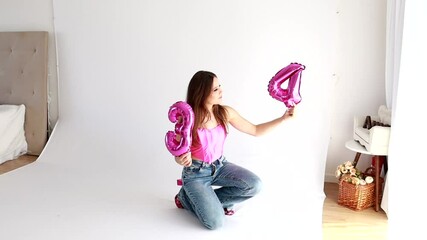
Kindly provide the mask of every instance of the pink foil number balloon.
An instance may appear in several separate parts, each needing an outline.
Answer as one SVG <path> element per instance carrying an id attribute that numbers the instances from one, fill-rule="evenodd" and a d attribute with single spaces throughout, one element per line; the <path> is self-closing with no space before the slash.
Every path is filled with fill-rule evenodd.
<path id="1" fill-rule="evenodd" d="M 171 106 L 168 113 L 169 120 L 173 123 L 175 123 L 175 131 L 167 131 L 165 138 L 165 143 L 167 148 L 171 154 L 175 156 L 179 156 L 189 151 L 192 142 L 192 138 L 191 133 L 194 123 L 194 113 L 190 105 L 182 101 L 178 101 Z"/>
<path id="2" fill-rule="evenodd" d="M 286 105 L 287 108 L 291 108 L 297 105 L 302 100 L 300 93 L 301 76 L 301 72 L 305 69 L 304 65 L 297 63 L 291 63 L 291 64 L 283 68 L 269 81 L 268 88 L 269 93 L 273 98 L 282 102 Z M 287 89 L 283 89 L 281 86 L 288 78 L 289 80 Z"/>

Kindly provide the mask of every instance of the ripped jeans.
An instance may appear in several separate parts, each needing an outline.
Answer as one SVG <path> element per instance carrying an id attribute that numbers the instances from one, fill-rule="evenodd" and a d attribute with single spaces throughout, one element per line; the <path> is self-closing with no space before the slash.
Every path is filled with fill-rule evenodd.
<path id="1" fill-rule="evenodd" d="M 184 208 L 194 213 L 205 227 L 209 229 L 215 229 L 222 226 L 225 218 L 224 212 L 224 208 L 232 208 L 234 204 L 250 199 L 258 193 L 261 189 L 262 183 L 258 176 L 246 169 L 229 162 L 223 156 L 210 164 L 193 159 L 191 166 L 183 168 L 182 175 L 183 185 L 178 194 L 179 199 Z M 213 188 L 213 186 L 218 186 L 218 188 Z"/>

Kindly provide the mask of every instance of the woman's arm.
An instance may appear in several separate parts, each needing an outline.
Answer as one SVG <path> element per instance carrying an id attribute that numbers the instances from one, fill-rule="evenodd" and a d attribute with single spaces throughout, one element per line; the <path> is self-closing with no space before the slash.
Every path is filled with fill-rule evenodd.
<path id="1" fill-rule="evenodd" d="M 294 108 L 290 108 L 286 110 L 286 111 L 282 116 L 271 121 L 255 125 L 244 118 L 235 110 L 228 106 L 224 106 L 228 112 L 228 120 L 230 124 L 238 130 L 253 136 L 261 136 L 269 132 L 279 125 L 287 119 L 291 118 L 294 114 Z"/>

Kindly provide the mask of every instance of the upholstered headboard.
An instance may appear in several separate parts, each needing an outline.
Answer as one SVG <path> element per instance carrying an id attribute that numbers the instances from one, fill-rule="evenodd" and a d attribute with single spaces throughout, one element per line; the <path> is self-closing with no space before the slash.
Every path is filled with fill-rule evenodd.
<path id="1" fill-rule="evenodd" d="M 45 146 L 48 137 L 47 133 L 48 127 L 47 84 L 48 40 L 48 32 L 35 31 L 29 32 L 0 32 L 0 104 L 24 104 L 26 107 L 25 124 L 24 126 L 26 139 L 28 144 L 28 155 L 39 155 Z"/>

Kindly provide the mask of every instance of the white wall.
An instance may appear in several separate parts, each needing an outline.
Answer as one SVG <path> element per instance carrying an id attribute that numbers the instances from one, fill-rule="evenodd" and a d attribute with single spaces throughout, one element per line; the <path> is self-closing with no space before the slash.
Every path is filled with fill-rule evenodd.
<path id="1" fill-rule="evenodd" d="M 374 114 L 379 105 L 385 103 L 384 83 L 385 1 L 337 1 L 335 18 L 338 25 L 338 32 L 334 27 L 326 28 L 315 28 L 316 18 L 298 24 L 298 12 L 285 10 L 293 8 L 279 9 L 274 14 L 279 14 L 292 20 L 265 27 L 264 32 L 257 33 L 255 38 L 247 39 L 246 43 L 235 42 L 235 36 L 241 34 L 250 34 L 250 24 L 261 25 L 270 18 L 267 14 L 262 14 L 258 17 L 248 17 L 245 13 L 251 4 L 233 4 L 242 10 L 233 12 L 233 6 L 217 9 L 217 17 L 222 18 L 226 15 L 235 15 L 234 20 L 230 18 L 230 29 L 237 26 L 237 18 L 246 18 L 247 26 L 234 32 L 224 32 L 212 37 L 218 39 L 220 44 L 225 44 L 223 49 L 230 48 L 235 49 L 242 44 L 246 45 L 245 49 L 215 53 L 221 61 L 228 60 L 234 64 L 226 68 L 214 64 L 215 58 L 209 63 L 201 64 L 196 56 L 189 56 L 195 59 L 192 63 L 199 63 L 190 69 L 176 69 L 173 73 L 180 82 L 174 81 L 170 87 L 182 87 L 172 96 L 166 96 L 166 102 L 163 107 L 179 98 L 184 98 L 185 85 L 190 73 L 200 68 L 209 68 L 225 79 L 234 79 L 251 77 L 258 80 L 252 88 L 264 88 L 265 83 L 273 74 L 290 61 L 300 61 L 307 65 L 307 70 L 303 72 L 302 89 L 303 102 L 316 101 L 315 97 L 311 97 L 308 88 L 311 81 L 320 81 L 313 69 L 328 67 L 323 76 L 330 79 L 321 83 L 332 88 L 330 99 L 326 104 L 317 106 L 328 113 L 331 123 L 330 140 L 325 171 L 325 181 L 335 181 L 334 171 L 337 164 L 353 158 L 353 153 L 344 148 L 344 142 L 352 137 L 352 117 L 357 114 L 363 115 Z M 55 47 L 54 42 L 52 0 L 31 1 L 25 0 L 7 1 L 3 0 L 0 10 L 0 31 L 46 30 L 50 32 L 49 59 L 50 110 L 49 115 L 51 127 L 56 123 L 58 116 L 58 98 Z M 250 104 L 244 104 L 254 93 L 248 90 L 248 85 L 226 83 L 226 91 L 231 92 L 243 90 L 248 93 L 237 99 L 226 95 L 227 103 L 236 106 L 250 119 L 256 121 L 266 119 L 274 114 L 264 112 L 265 118 L 260 118 L 261 114 L 251 113 Z M 195 42 L 176 42 L 177 36 L 166 36 L 162 42 L 157 42 L 159 46 L 165 43 L 172 49 L 179 45 L 178 53 L 174 53 L 176 57 L 167 55 L 159 56 L 159 60 L 166 59 L 179 62 L 181 56 L 185 55 L 187 50 L 195 47 Z M 276 49 L 266 50 L 262 48 L 255 50 L 250 46 L 254 45 L 261 46 L 271 39 L 272 34 L 280 39 L 285 39 L 282 50 Z M 337 44 L 331 44 L 326 57 L 320 55 L 325 49 L 312 44 L 308 39 L 325 39 L 325 35 Z M 157 27 L 150 26 L 151 35 L 161 32 L 168 24 L 166 20 Z M 176 27 L 186 25 L 193 20 L 184 18 L 179 22 L 170 23 Z M 310 64 L 305 59 L 316 56 L 322 59 L 319 63 Z M 167 63 L 157 62 L 156 66 L 157 70 L 170 68 Z M 210 46 L 198 45 L 197 49 L 204 53 L 209 53 Z M 261 105 L 272 104 L 268 96 L 263 95 Z M 135 62 L 139 59 L 131 58 L 124 52 L 114 53 Z M 117 34 L 105 33 L 105 41 L 113 35 L 118 38 Z M 173 12 L 171 5 L 171 16 L 179 16 L 179 12 Z M 136 41 L 145 42 L 144 37 L 140 36 Z M 194 40 L 196 36 L 184 36 Z M 360 160 L 361 167 L 367 162 Z M 300 10 L 309 13 L 309 8 Z M 131 32 L 131 29 L 122 29 L 126 32 Z M 126 42 L 126 33 L 122 37 Z M 131 77 L 123 73 L 123 77 Z M 310 34 L 306 29 L 313 30 Z M 57 33 L 60 39 L 62 33 Z M 312 122 L 317 121 L 314 116 Z M 264 2 L 265 8 L 269 5 Z"/>
<path id="2" fill-rule="evenodd" d="M 40 0 L 36 1 L 28 0 L 2 0 L 0 3 L 0 31 L 45 31 L 49 32 L 49 48 L 48 77 L 49 95 L 48 102 L 49 114 L 48 118 L 49 122 L 49 133 L 57 122 L 58 116 L 58 84 L 57 73 L 56 54 L 55 39 L 53 17 L 52 0 Z"/>
<path id="3" fill-rule="evenodd" d="M 330 113 L 331 122 L 330 141 L 325 172 L 325 181 L 335 181 L 333 174 L 337 164 L 353 158 L 353 153 L 344 148 L 344 142 L 351 137 L 352 119 L 354 115 L 375 114 L 378 105 L 385 102 L 384 83 L 385 1 L 337 1 L 335 16 L 338 32 L 333 28 L 315 29 L 316 18 L 305 21 L 298 17 L 298 12 L 280 8 L 274 14 L 281 15 L 289 20 L 290 25 L 283 29 L 283 23 L 264 27 L 266 31 L 258 33 L 256 38 L 248 39 L 244 42 L 235 42 L 235 36 L 243 34 L 249 36 L 251 23 L 255 26 L 264 24 L 271 16 L 262 15 L 246 19 L 247 28 L 225 31 L 215 36 L 202 36 L 216 38 L 219 44 L 225 44 L 223 49 L 246 49 L 215 53 L 225 59 L 232 58 L 234 64 L 230 67 L 220 61 L 200 62 L 197 56 L 190 56 L 185 64 L 189 69 L 178 69 L 173 72 L 175 80 L 169 87 L 180 89 L 174 93 L 167 94 L 164 105 L 157 111 L 162 111 L 168 103 L 184 97 L 185 85 L 190 73 L 200 68 L 207 68 L 218 73 L 224 79 L 250 78 L 259 79 L 254 88 L 260 89 L 265 88 L 265 82 L 280 68 L 291 61 L 299 60 L 307 65 L 307 70 L 303 72 L 302 87 L 303 105 L 308 101 L 316 101 L 308 88 L 311 81 L 319 81 L 317 70 L 321 73 L 320 78 L 331 78 L 322 83 L 332 87 L 332 93 L 328 102 L 317 107 Z M 0 31 L 45 30 L 50 32 L 49 82 L 51 99 L 50 106 L 50 118 L 52 123 L 56 122 L 57 114 L 57 86 L 55 48 L 53 30 L 52 4 L 50 0 L 31 1 L 26 0 L 2 1 L 0 11 Z M 165 33 L 162 42 L 158 42 L 158 47 L 165 44 L 174 56 L 166 54 L 160 56 L 155 65 L 155 70 L 167 69 L 172 65 L 181 61 L 187 50 L 197 48 L 201 53 L 212 54 L 210 46 L 197 45 L 194 40 L 198 36 L 170 36 Z M 250 104 L 243 103 L 253 96 L 244 94 L 239 99 L 226 95 L 226 102 L 240 109 L 245 116 L 254 121 L 260 121 L 279 114 L 266 112 L 252 112 Z M 215 17 L 234 16 L 227 25 L 230 30 L 237 26 L 237 19 L 248 18 L 246 12 L 252 4 L 236 2 L 217 10 Z M 150 35 L 159 34 L 170 24 L 176 27 L 190 28 L 190 16 L 181 18 L 181 22 L 170 22 L 165 19 L 156 26 L 147 26 Z M 133 54 L 131 60 L 126 51 L 133 51 L 124 44 L 122 52 L 110 53 L 122 58 L 128 58 L 130 62 L 137 62 L 139 57 Z M 327 50 L 327 56 L 322 56 L 326 51 L 314 43 L 316 39 L 322 40 L 326 34 L 332 43 Z M 226 90 L 230 93 L 241 90 L 248 91 L 247 87 L 236 82 L 231 85 L 225 83 Z M 257 104 L 274 104 L 264 91 L 254 90 L 260 100 Z M 126 40 L 132 29 L 123 29 L 123 35 L 119 36 L 113 32 L 105 33 L 105 40 L 110 41 L 112 36 Z M 273 42 L 285 39 L 282 49 L 265 49 L 270 38 Z M 180 16 L 179 12 L 173 10 L 181 6 L 165 6 L 165 12 L 172 16 Z M 147 37 L 142 35 L 132 41 L 143 44 Z M 129 71 L 124 71 L 121 78 L 131 78 Z M 97 7 L 94 3 L 93 8 L 88 10 L 87 14 L 91 14 Z M 307 61 L 311 58 L 321 59 L 312 63 Z M 277 34 L 278 38 L 271 39 L 271 33 Z M 125 8 L 127 4 L 119 4 L 118 8 Z M 251 46 L 265 46 L 254 50 Z M 180 46 L 178 52 L 173 52 L 176 46 Z M 135 65 L 128 68 L 137 69 L 141 67 Z M 160 86 L 162 80 L 157 80 L 156 86 Z M 311 12 L 309 8 L 299 11 Z M 167 59 L 169 64 L 159 59 Z M 82 42 L 89 39 L 81 37 Z M 312 123 L 317 120 L 313 115 Z M 131 22 L 138 19 L 127 19 Z M 62 33 L 57 32 L 59 39 Z M 143 51 L 154 51 L 150 48 Z M 268 3 L 263 3 L 267 9 Z M 181 42 L 170 41 L 176 39 Z M 185 41 L 190 38 L 194 41 Z M 235 10 L 237 6 L 240 10 Z"/>
<path id="4" fill-rule="evenodd" d="M 337 55 L 337 70 L 332 92 L 333 96 L 332 102 L 325 108 L 329 110 L 331 115 L 331 135 L 325 172 L 325 181 L 332 182 L 336 181 L 334 174 L 337 165 L 345 161 L 354 159 L 355 153 L 345 148 L 345 142 L 352 139 L 353 116 L 358 115 L 362 116 L 371 115 L 376 115 L 379 106 L 386 103 L 385 94 L 385 52 L 386 0 L 375 1 L 362 0 L 360 1 L 339 1 L 337 8 L 338 35 L 337 46 L 333 49 Z M 358 167 L 363 170 L 370 165 L 370 157 L 362 154 Z"/>

